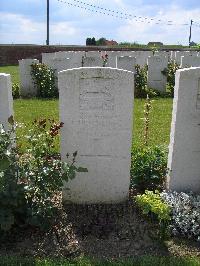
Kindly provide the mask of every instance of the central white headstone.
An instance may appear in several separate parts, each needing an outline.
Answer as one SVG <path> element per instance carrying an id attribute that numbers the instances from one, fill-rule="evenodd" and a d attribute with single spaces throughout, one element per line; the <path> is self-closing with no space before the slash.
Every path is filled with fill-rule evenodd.
<path id="1" fill-rule="evenodd" d="M 132 120 L 134 93 L 134 74 L 128 71 L 116 69 L 98 67 L 100 68 L 80 68 L 63 71 L 58 73 L 58 80 L 60 95 L 60 121 L 64 122 L 64 126 L 61 133 L 61 152 L 62 160 L 67 161 L 66 154 L 78 151 L 77 164 L 88 168 L 88 173 L 81 173 L 73 180 L 67 183 L 63 191 L 63 200 L 79 203 L 103 203 L 119 202 L 128 198 L 128 194 L 130 182 L 131 141 L 132 139 Z"/>
<path id="2" fill-rule="evenodd" d="M 164 71 L 167 69 L 168 65 L 168 61 L 167 57 L 163 56 L 152 56 L 147 58 L 149 59 L 147 60 L 148 64 L 148 77 L 147 84 L 149 88 L 152 88 L 157 90 L 161 92 L 165 92 L 166 88 L 167 76 L 163 74 L 163 70 Z"/>

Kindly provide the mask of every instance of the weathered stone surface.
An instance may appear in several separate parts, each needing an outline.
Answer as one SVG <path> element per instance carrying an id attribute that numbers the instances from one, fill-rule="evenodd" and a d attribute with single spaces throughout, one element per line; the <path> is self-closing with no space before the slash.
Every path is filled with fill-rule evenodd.
<path id="1" fill-rule="evenodd" d="M 59 72 L 58 77 L 60 96 L 60 121 L 64 122 L 64 126 L 61 132 L 61 152 L 62 160 L 67 161 L 66 154 L 78 151 L 77 164 L 88 168 L 88 173 L 81 173 L 73 180 L 66 184 L 63 190 L 63 197 L 65 202 L 69 201 L 81 203 L 119 202 L 127 199 L 128 195 L 130 180 L 131 142 L 132 136 L 132 115 L 134 92 L 134 75 L 132 72 L 116 69 L 102 68 L 83 68 L 75 69 Z M 70 190 L 66 190 L 67 186 Z"/>
<path id="2" fill-rule="evenodd" d="M 83 66 L 86 67 L 102 67 L 103 65 L 103 60 L 100 56 L 98 57 L 87 57 L 83 58 Z"/>
<path id="3" fill-rule="evenodd" d="M 190 68 L 188 69 L 178 70 L 176 74 L 175 95 L 174 93 L 173 111 L 170 140 L 168 163 L 168 168 L 171 170 L 168 178 L 168 187 L 173 190 L 182 191 L 189 191 L 200 192 L 200 161 L 199 163 L 200 155 L 200 68 Z"/>
<path id="4" fill-rule="evenodd" d="M 42 62 L 43 64 L 47 64 L 48 66 L 49 60 L 51 60 L 55 58 L 55 53 L 42 53 Z"/>
<path id="5" fill-rule="evenodd" d="M 181 59 L 181 66 L 179 67 L 183 68 L 196 67 L 200 67 L 200 57 L 195 56 L 191 55 L 187 55 L 189 56 L 182 56 Z"/>
<path id="6" fill-rule="evenodd" d="M 21 87 L 20 85 L 21 96 L 27 97 L 36 96 L 37 94 L 37 89 L 34 84 L 34 82 L 31 75 L 31 64 L 35 63 L 39 63 L 39 60 L 35 59 L 21 59 L 23 60 L 19 60 L 19 67 L 20 77 L 20 81 Z"/>
<path id="7" fill-rule="evenodd" d="M 133 72 L 135 72 L 136 59 L 135 57 L 127 56 L 119 56 L 121 57 L 117 57 L 116 63 L 117 61 L 117 68 L 120 69 L 127 70 Z"/>
<path id="8" fill-rule="evenodd" d="M 166 88 L 167 76 L 162 73 L 165 69 L 167 69 L 168 64 L 168 60 L 167 57 L 161 56 L 150 56 L 152 57 L 148 57 L 148 77 L 147 84 L 149 88 L 152 88 L 158 90 L 162 92 L 165 92 Z"/>
<path id="9" fill-rule="evenodd" d="M 8 119 L 12 114 L 13 116 L 13 103 L 12 90 L 12 86 L 10 74 L 0 73 L 0 123 L 2 123 L 7 130 L 8 124 Z"/>

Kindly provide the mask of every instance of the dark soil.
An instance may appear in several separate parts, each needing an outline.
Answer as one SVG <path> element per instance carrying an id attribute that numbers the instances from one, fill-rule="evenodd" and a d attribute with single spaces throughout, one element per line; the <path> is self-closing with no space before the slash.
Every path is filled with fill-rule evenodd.
<path id="1" fill-rule="evenodd" d="M 55 217 L 54 226 L 46 233 L 42 232 L 38 229 L 32 227 L 24 228 L 15 228 L 0 244 L 0 255 L 5 255 L 51 257 L 62 257 L 73 258 L 82 255 L 95 258 L 108 258 L 106 259 L 150 255 L 164 256 L 171 255 L 181 256 L 188 255 L 200 256 L 200 246 L 197 242 L 184 240 L 179 238 L 164 242 L 158 239 L 158 225 L 154 222 L 148 221 L 146 217 L 142 216 L 135 206 L 132 200 L 123 204 L 107 205 L 67 205 L 60 211 L 60 215 Z"/>

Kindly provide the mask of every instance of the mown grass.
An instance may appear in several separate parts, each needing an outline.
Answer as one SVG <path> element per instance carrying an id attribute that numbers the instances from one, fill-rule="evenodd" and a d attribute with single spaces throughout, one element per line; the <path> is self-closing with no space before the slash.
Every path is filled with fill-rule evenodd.
<path id="1" fill-rule="evenodd" d="M 200 266 L 200 258 L 194 258 L 186 257 L 188 258 L 172 257 L 154 257 L 146 256 L 144 257 L 135 258 L 120 260 L 97 260 L 85 258 L 73 260 L 59 259 L 52 260 L 50 259 L 25 258 L 13 257 L 0 257 L 0 265 L 3 266 L 34 266 L 89 266 L 153 266 L 151 265 L 158 266 Z"/>
<path id="2" fill-rule="evenodd" d="M 12 66 L 0 66 L 0 73 L 12 74 L 11 75 L 11 79 L 13 83 L 18 83 L 20 82 L 19 75 L 19 67 L 17 66 L 10 65 Z"/>
<path id="3" fill-rule="evenodd" d="M 172 99 L 155 98 L 152 103 L 152 109 L 150 115 L 150 126 L 149 130 L 150 138 L 149 145 L 159 144 L 163 144 L 168 145 L 169 141 L 169 137 L 171 121 L 172 105 Z M 14 102 L 15 120 L 22 123 L 26 124 L 30 124 L 35 118 L 45 117 L 46 118 L 52 118 L 58 121 L 58 100 L 42 100 L 33 99 L 29 100 L 15 100 Z M 134 112 L 133 135 L 133 146 L 141 145 L 143 144 L 144 122 L 143 118 L 144 116 L 144 104 L 145 100 L 135 99 L 134 102 Z M 19 70 L 18 66 L 0 66 L 0 72 L 10 73 L 12 77 L 12 82 L 19 82 Z M 26 129 L 22 129 L 18 130 L 18 137 L 23 133 L 27 132 L 28 126 Z M 56 148 L 58 151 L 58 143 Z"/>
<path id="4" fill-rule="evenodd" d="M 35 118 L 50 118 L 59 121 L 58 100 L 49 100 L 27 99 L 19 99 L 14 101 L 14 108 L 15 120 L 20 123 L 23 123 L 27 127 L 18 129 L 17 136 L 19 137 L 28 132 L 28 129 L 32 127 L 32 123 Z M 149 134 L 150 138 L 149 145 L 162 144 L 168 145 L 169 141 L 170 127 L 171 122 L 172 104 L 172 99 L 163 99 L 159 98 L 152 101 L 152 107 L 150 115 L 150 121 Z M 135 99 L 134 102 L 134 111 L 133 134 L 133 146 L 138 146 L 143 144 L 144 122 L 143 118 L 144 116 L 144 106 L 145 100 Z M 25 145 L 25 139 L 21 137 L 23 146 Z M 56 150 L 59 151 L 59 144 L 57 141 Z"/>

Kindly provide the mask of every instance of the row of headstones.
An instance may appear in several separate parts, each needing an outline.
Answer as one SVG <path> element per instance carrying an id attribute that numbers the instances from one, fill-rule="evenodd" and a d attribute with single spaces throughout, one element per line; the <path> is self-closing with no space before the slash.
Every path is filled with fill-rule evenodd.
<path id="1" fill-rule="evenodd" d="M 77 160 L 78 164 L 88 168 L 88 173 L 84 173 L 78 174 L 74 180 L 69 182 L 63 191 L 63 196 L 65 201 L 94 203 L 101 202 L 119 202 L 125 200 L 128 196 L 130 180 L 130 171 L 132 128 L 132 120 L 134 92 L 134 73 L 127 71 L 118 69 L 106 68 L 79 68 L 59 72 L 58 76 L 60 121 L 65 122 L 61 132 L 61 156 L 64 161 L 68 160 L 66 156 L 67 152 L 71 154 L 77 150 L 78 154 Z M 168 161 L 168 166 L 170 170 L 168 182 L 169 189 L 180 191 L 189 191 L 200 192 L 200 165 L 199 161 L 200 147 L 200 68 L 190 68 L 177 71 L 176 76 L 175 94 L 174 101 Z M 0 74 L 0 120 L 7 126 L 7 118 L 13 114 L 11 86 L 10 74 Z"/>
<path id="2" fill-rule="evenodd" d="M 99 67 L 103 66 L 103 61 L 102 57 L 105 58 L 105 54 L 98 54 L 98 52 L 89 52 L 83 57 L 84 52 L 58 52 L 56 53 L 48 53 L 42 54 L 42 62 L 46 64 L 50 67 L 55 70 L 56 76 L 58 76 L 58 72 L 64 70 L 75 68 L 78 68 L 82 66 L 87 67 Z M 148 53 L 144 51 L 143 58 L 141 64 L 147 63 L 148 67 L 147 86 L 151 88 L 155 89 L 161 92 L 165 92 L 166 88 L 167 78 L 163 73 L 167 68 L 169 59 L 164 53 L 159 52 L 154 56 L 148 56 L 151 52 L 148 51 Z M 36 96 L 36 89 L 30 73 L 31 73 L 30 65 L 33 63 L 39 63 L 38 59 L 24 59 L 19 61 L 20 72 L 21 88 L 21 95 L 26 97 L 29 96 Z M 108 61 L 105 67 L 112 67 L 126 70 L 130 71 L 135 72 L 135 67 L 137 63 L 137 58 L 129 55 L 137 52 L 127 52 L 126 55 L 120 56 L 116 56 L 117 53 L 120 54 L 120 52 L 111 52 L 110 54 L 114 53 L 116 55 L 108 56 Z M 195 52 L 192 56 L 191 52 L 185 52 L 185 55 L 185 56 L 181 56 L 181 68 L 190 67 L 196 67 L 200 66 L 200 56 L 195 55 Z M 182 52 L 176 52 L 180 56 Z M 140 59 L 142 54 L 140 50 L 140 56 Z M 186 55 L 188 53 L 191 55 Z"/>

